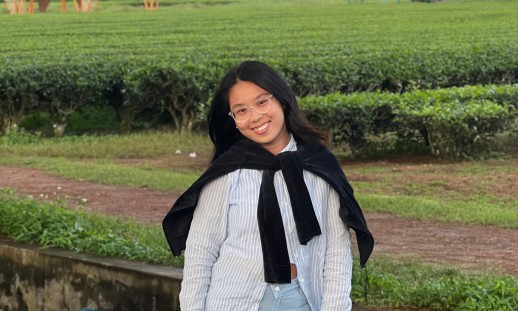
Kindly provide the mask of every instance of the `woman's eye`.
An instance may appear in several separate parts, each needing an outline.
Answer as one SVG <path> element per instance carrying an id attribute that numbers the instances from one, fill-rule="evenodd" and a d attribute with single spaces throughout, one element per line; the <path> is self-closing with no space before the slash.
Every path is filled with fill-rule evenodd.
<path id="1" fill-rule="evenodd" d="M 257 106 L 264 106 L 268 101 L 268 99 L 263 99 L 265 100 L 260 100 L 257 104 Z"/>
<path id="2" fill-rule="evenodd" d="M 239 108 L 241 109 L 237 109 L 235 112 L 235 114 L 242 114 L 246 113 L 247 109 L 245 108 Z"/>

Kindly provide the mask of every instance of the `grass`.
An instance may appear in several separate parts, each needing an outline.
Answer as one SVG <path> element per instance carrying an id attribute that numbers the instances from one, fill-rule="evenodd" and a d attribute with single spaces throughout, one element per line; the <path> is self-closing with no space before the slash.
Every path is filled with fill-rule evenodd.
<path id="1" fill-rule="evenodd" d="M 190 172 L 174 172 L 170 170 L 146 167 L 134 167 L 126 165 L 119 165 L 109 161 L 84 162 L 69 160 L 65 158 L 48 158 L 27 157 L 23 158 L 18 158 L 4 159 L 0 160 L 0 164 L 18 165 L 31 167 L 41 169 L 51 174 L 73 180 L 96 182 L 101 184 L 156 189 L 156 190 L 182 192 L 189 187 L 199 176 L 199 174 Z"/>
<path id="2" fill-rule="evenodd" d="M 512 190 L 518 175 L 518 166 L 515 158 L 507 159 L 464 162 L 403 163 L 375 162 L 363 164 L 353 163 L 343 166 L 364 211 L 386 212 L 409 218 L 452 222 L 466 224 L 489 225 L 510 228 L 518 228 L 518 199 Z M 64 178 L 94 182 L 102 184 L 154 189 L 163 191 L 182 192 L 198 177 L 208 162 L 212 148 L 206 135 L 159 132 L 147 132 L 127 135 L 67 137 L 63 139 L 35 137 L 24 133 L 0 137 L 0 164 L 34 167 Z M 189 158 L 188 153 L 197 152 L 197 158 Z M 176 154 L 176 150 L 183 150 L 181 154 Z"/>
<path id="3" fill-rule="evenodd" d="M 174 154 L 178 150 L 185 152 L 196 151 L 204 156 L 211 153 L 210 141 L 207 135 L 200 135 L 188 133 L 175 133 L 154 131 L 150 132 L 134 133 L 127 135 L 81 136 L 68 136 L 61 138 L 44 138 L 22 132 L 0 137 L 0 155 L 7 157 L 21 157 L 28 156 L 73 158 L 80 159 L 117 159 L 150 158 Z"/>
<path id="4" fill-rule="evenodd" d="M 514 200 L 510 203 L 489 197 L 471 198 L 467 200 L 456 200 L 442 201 L 425 198 L 417 196 L 401 196 L 371 195 L 357 194 L 357 198 L 360 204 L 365 211 L 378 212 L 387 212 L 396 215 L 408 218 L 427 220 L 436 220 L 446 222 L 458 223 L 468 225 L 492 225 L 501 227 L 518 229 L 518 212 L 517 207 L 518 200 Z"/>
<path id="5" fill-rule="evenodd" d="M 52 201 L 40 202 L 28 197 L 24 198 L 18 198 L 13 190 L 5 189 L 0 193 L 0 233 L 8 236 L 19 242 L 41 245 L 45 247 L 60 247 L 81 252 L 86 252 L 102 256 L 111 256 L 154 263 L 169 264 L 176 266 L 184 265 L 182 258 L 173 258 L 169 250 L 160 227 L 139 224 L 127 219 L 123 220 L 92 213 L 87 213 L 81 210 L 73 211 L 65 207 L 61 201 Z"/>
<path id="6" fill-rule="evenodd" d="M 406 261 L 396 262 L 387 258 L 378 258 L 369 267 L 369 301 L 378 306 L 392 310 L 396 309 L 413 310 L 417 309 L 436 310 L 506 310 L 511 311 L 518 303 L 518 282 L 511 277 L 500 277 L 493 275 L 488 275 L 468 273 L 446 268 L 434 267 Z M 364 303 L 363 299 L 358 295 L 358 301 Z M 356 281 L 361 280 L 361 277 L 355 277 Z M 353 288 L 353 292 L 359 288 Z"/>

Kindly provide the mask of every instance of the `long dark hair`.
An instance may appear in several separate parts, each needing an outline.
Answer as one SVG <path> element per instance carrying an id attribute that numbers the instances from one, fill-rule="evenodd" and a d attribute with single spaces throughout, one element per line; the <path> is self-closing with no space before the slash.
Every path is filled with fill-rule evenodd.
<path id="1" fill-rule="evenodd" d="M 264 89 L 274 96 L 281 104 L 284 110 L 286 126 L 289 133 L 293 135 L 298 144 L 303 145 L 323 145 L 326 137 L 312 125 L 306 118 L 300 109 L 297 103 L 296 98 L 291 89 L 275 71 L 267 65 L 263 63 L 255 61 L 246 61 L 230 69 L 222 80 L 218 89 L 213 98 L 208 117 L 209 133 L 211 139 L 215 147 L 211 163 L 216 159 L 233 145 L 244 137 L 238 130 L 234 121 L 228 114 L 230 110 L 229 105 L 229 90 L 239 81 L 246 81 L 251 82 Z"/>

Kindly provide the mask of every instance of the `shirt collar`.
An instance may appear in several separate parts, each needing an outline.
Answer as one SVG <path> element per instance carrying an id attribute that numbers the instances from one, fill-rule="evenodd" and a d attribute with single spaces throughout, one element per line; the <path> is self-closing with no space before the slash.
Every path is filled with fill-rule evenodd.
<path id="1" fill-rule="evenodd" d="M 297 151 L 297 143 L 294 138 L 292 134 L 290 132 L 290 140 L 286 147 L 279 153 L 281 153 L 287 151 Z"/>

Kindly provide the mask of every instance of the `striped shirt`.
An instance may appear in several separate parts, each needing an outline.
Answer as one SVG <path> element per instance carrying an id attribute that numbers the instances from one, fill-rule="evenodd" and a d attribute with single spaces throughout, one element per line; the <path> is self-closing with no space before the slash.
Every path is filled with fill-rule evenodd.
<path id="1" fill-rule="evenodd" d="M 184 274 L 180 295 L 181 311 L 202 310 L 212 311 L 257 310 L 267 285 L 264 279 L 263 259 L 257 217 L 257 208 L 262 177 L 262 170 L 241 169 L 223 176 L 207 184 L 202 191 L 193 218 L 185 249 Z M 312 310 L 351 310 L 352 304 L 349 295 L 351 290 L 352 258 L 350 235 L 348 229 L 339 216 L 339 196 L 322 178 L 304 170 L 304 177 L 322 233 L 314 238 L 305 245 L 299 243 L 287 188 L 281 171 L 276 171 L 274 178 L 274 185 L 280 208 L 285 232 L 287 244 L 290 261 L 296 265 L 300 286 L 307 298 Z M 298 149 L 293 137 L 283 151 L 294 151 Z"/>

